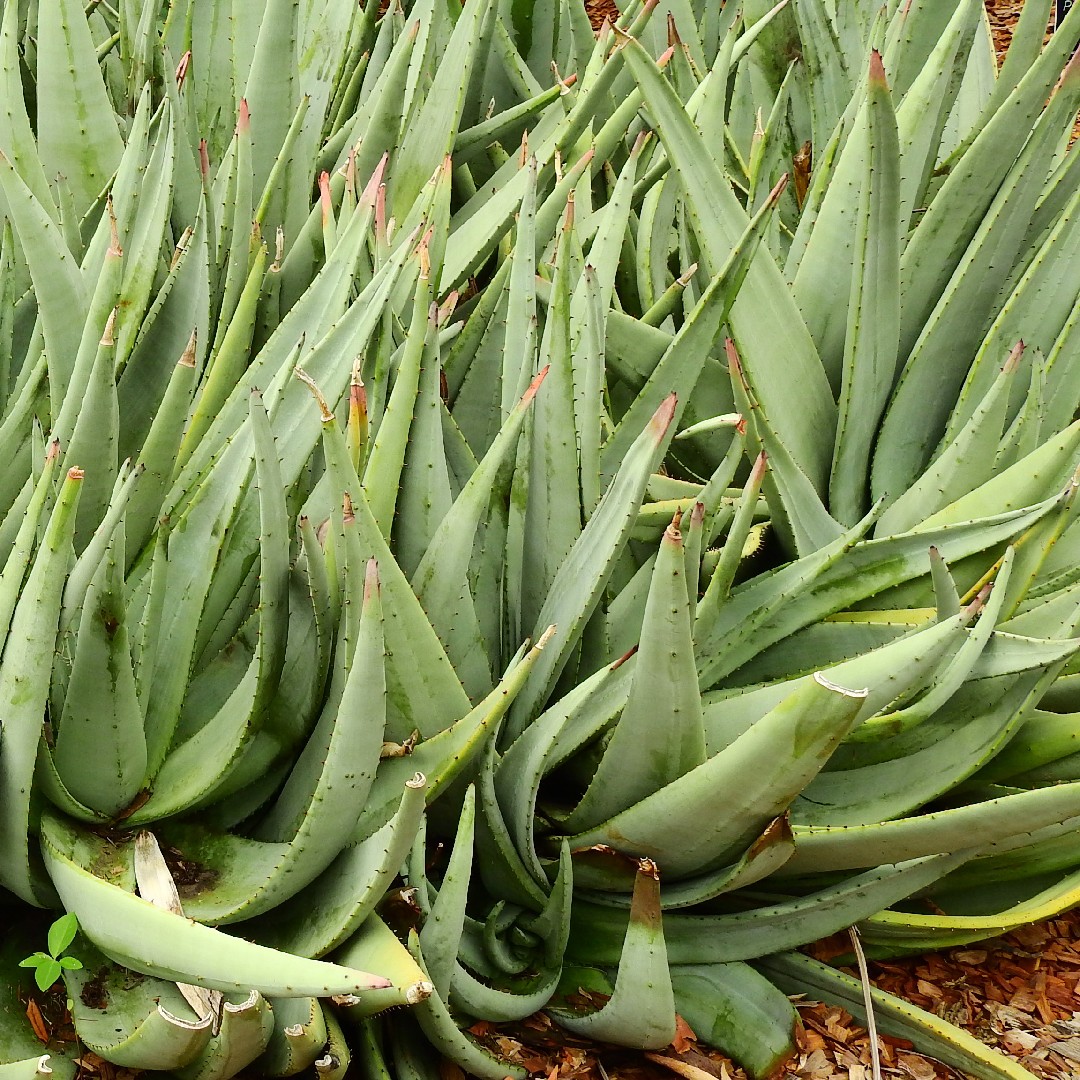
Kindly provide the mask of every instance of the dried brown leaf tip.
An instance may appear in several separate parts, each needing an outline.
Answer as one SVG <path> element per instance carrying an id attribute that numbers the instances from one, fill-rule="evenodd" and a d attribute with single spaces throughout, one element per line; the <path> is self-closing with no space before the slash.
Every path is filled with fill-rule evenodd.
<path id="1" fill-rule="evenodd" d="M 321 420 L 324 424 L 334 422 L 334 414 L 321 390 L 308 373 L 298 366 L 293 370 L 296 377 L 307 386 L 315 398 L 320 410 Z"/>
<path id="2" fill-rule="evenodd" d="M 175 77 L 178 89 L 182 89 L 184 81 L 189 70 L 192 57 L 189 49 L 181 57 L 175 70 Z"/>
<path id="3" fill-rule="evenodd" d="M 800 211 L 804 205 L 810 186 L 813 158 L 812 142 L 806 141 L 794 155 L 792 163 L 792 174 L 794 179 L 796 200 Z"/>
<path id="4" fill-rule="evenodd" d="M 196 367 L 197 330 L 193 330 L 190 336 L 187 344 L 178 362 L 179 365 L 192 368 Z"/>

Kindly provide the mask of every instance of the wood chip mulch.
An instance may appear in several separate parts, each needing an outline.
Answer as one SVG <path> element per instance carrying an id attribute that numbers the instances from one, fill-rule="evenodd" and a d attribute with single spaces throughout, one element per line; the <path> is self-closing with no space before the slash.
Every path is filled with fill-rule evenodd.
<path id="1" fill-rule="evenodd" d="M 585 0 L 585 6 L 594 27 L 598 29 L 605 19 L 612 23 L 618 18 L 619 12 L 616 4 L 609 0 Z"/>
<path id="2" fill-rule="evenodd" d="M 1025 0 L 985 0 L 985 5 L 994 38 L 999 65 L 1003 59 L 1012 35 L 1012 30 L 1020 16 Z"/>
<path id="3" fill-rule="evenodd" d="M 1018 929 L 1009 935 L 941 952 L 868 964 L 873 984 L 961 1027 L 985 1043 L 1016 1059 L 1035 1076 L 1049 1080 L 1076 1080 L 1080 1075 L 1080 908 L 1053 920 Z M 896 1075 L 932 1080 L 963 1075 L 936 1064 L 937 1072 L 901 1072 Z M 822 954 L 828 950 L 811 948 L 809 952 Z M 825 1073 L 821 1080 L 832 1080 L 832 1074 Z"/>
<path id="4" fill-rule="evenodd" d="M 869 963 L 872 983 L 956 1024 L 1025 1067 L 1040 1080 L 1076 1080 L 1080 1075 L 1080 911 L 1019 930 L 1007 936 L 935 954 Z M 586 1042 L 559 1029 L 545 1014 L 512 1025 L 479 1023 L 470 1030 L 494 1050 L 546 1080 L 672 1080 L 673 1074 L 687 1080 L 748 1080 L 746 1073 L 723 1055 L 699 1042 L 684 1022 L 673 1044 L 660 1053 L 644 1054 Z M 817 1001 L 796 1000 L 801 1023 L 796 1035 L 799 1050 L 775 1080 L 872 1080 L 869 1034 L 841 1008 Z M 882 1077 L 888 1080 L 968 1080 L 967 1075 L 921 1055 L 908 1041 L 878 1035 Z M 445 1071 L 444 1080 L 463 1080 L 454 1068 Z"/>

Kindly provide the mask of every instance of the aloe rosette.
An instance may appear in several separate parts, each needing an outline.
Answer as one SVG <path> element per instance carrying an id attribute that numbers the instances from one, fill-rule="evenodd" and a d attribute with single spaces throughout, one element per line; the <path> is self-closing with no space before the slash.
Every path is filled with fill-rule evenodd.
<path id="1" fill-rule="evenodd" d="M 1050 0 L 1030 0 L 999 72 L 979 4 L 647 0 L 595 35 L 580 3 L 324 3 L 49 3 L 4 5 L 0 33 L 0 450 L 0 903 L 11 926 L 0 965 L 0 1073 L 75 1075 L 72 1044 L 39 1042 L 25 1021 L 18 961 L 38 948 L 56 911 L 74 911 L 81 928 L 64 981 L 81 1044 L 120 1067 L 191 1077 L 342 1075 L 352 1061 L 375 1074 L 435 1076 L 440 1054 L 480 1078 L 521 1074 L 464 1030 L 476 1020 L 517 1021 L 541 1008 L 584 1037 L 653 1049 L 672 1041 L 677 1015 L 762 1077 L 792 1052 L 793 992 L 864 1008 L 860 986 L 794 950 L 852 925 L 879 956 L 976 940 L 1077 903 L 1078 464 L 1077 150 L 1068 143 L 1080 99 L 1075 11 L 1043 45 Z M 1018 1079 L 1030 1074 L 941 1021 L 875 992 L 877 1023 L 975 1076 Z"/>

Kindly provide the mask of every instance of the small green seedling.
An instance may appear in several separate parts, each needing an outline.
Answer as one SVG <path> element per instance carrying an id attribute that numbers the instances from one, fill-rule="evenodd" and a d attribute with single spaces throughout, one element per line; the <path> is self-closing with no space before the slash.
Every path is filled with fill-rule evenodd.
<path id="1" fill-rule="evenodd" d="M 60 955 L 71 945 L 78 929 L 77 919 L 74 913 L 69 913 L 54 921 L 48 932 L 48 953 L 37 951 L 20 962 L 20 967 L 34 968 L 36 984 L 41 991 L 48 991 L 60 977 L 63 969 L 80 969 L 84 965 L 74 957 Z"/>

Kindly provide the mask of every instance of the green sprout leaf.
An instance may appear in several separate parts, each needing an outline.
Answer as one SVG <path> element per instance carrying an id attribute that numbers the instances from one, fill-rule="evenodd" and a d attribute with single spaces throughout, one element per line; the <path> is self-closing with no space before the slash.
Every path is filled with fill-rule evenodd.
<path id="1" fill-rule="evenodd" d="M 43 957 L 41 963 L 36 966 L 35 975 L 35 980 L 38 987 L 43 992 L 49 990 L 61 975 L 61 966 L 58 961 L 50 957 Z"/>
<path id="2" fill-rule="evenodd" d="M 70 946 L 78 930 L 77 916 L 73 913 L 68 913 L 58 919 L 51 925 L 48 935 L 48 946 L 51 957 L 57 958 Z"/>
<path id="3" fill-rule="evenodd" d="M 48 932 L 48 943 L 49 953 L 37 951 L 19 962 L 19 967 L 35 969 L 35 982 L 42 992 L 48 991 L 61 976 L 63 970 L 82 969 L 82 963 L 78 958 L 59 955 L 72 943 L 78 930 L 77 917 L 71 912 L 54 921 Z"/>

